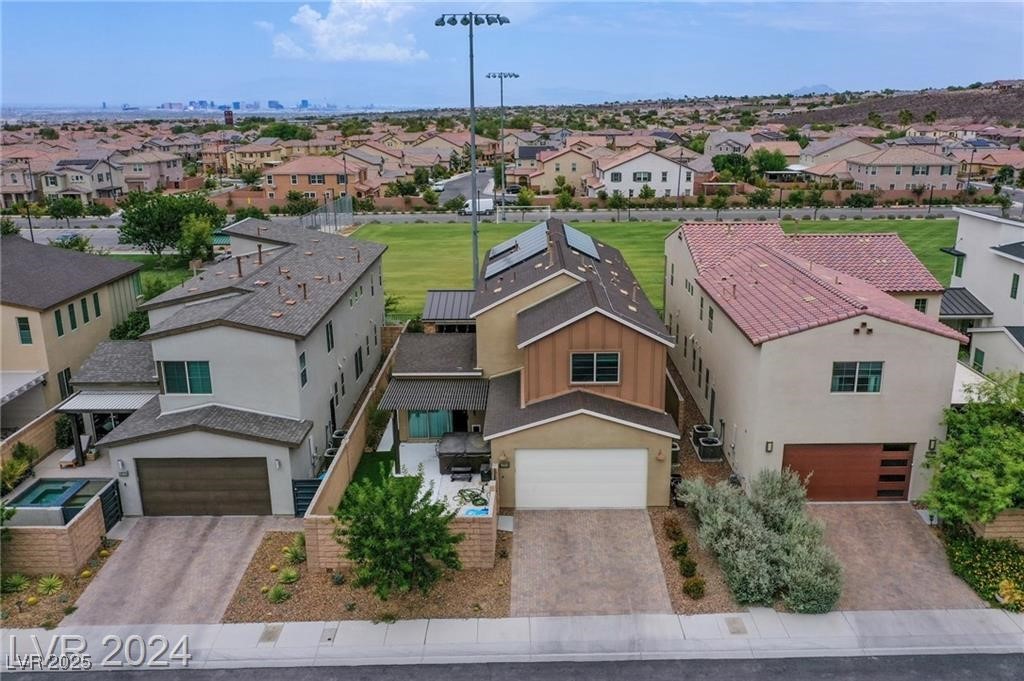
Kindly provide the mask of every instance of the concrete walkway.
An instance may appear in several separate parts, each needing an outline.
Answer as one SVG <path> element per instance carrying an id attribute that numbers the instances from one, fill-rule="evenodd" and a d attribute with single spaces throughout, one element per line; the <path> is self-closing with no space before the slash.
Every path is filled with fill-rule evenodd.
<path id="1" fill-rule="evenodd" d="M 746 613 L 681 616 L 665 614 L 604 616 L 449 620 L 406 620 L 388 624 L 359 621 L 264 624 L 94 626 L 63 626 L 54 630 L 0 630 L 0 653 L 6 661 L 13 644 L 20 655 L 32 650 L 33 642 L 46 648 L 54 636 L 81 635 L 96 663 L 111 650 L 102 643 L 104 636 L 165 636 L 173 649 L 183 636 L 189 636 L 190 667 L 217 668 L 391 664 L 728 658 L 837 657 L 922 654 L 1024 653 L 1024 614 L 1012 614 L 996 609 L 840 612 L 823 615 L 795 615 L 758 607 Z"/>

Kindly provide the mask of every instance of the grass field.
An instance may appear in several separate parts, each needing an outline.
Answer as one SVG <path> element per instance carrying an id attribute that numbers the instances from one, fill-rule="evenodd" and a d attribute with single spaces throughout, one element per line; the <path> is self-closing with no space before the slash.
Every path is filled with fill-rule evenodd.
<path id="1" fill-rule="evenodd" d="M 142 264 L 141 279 L 144 292 L 148 286 L 160 281 L 166 284 L 165 288 L 173 288 L 192 276 L 191 271 L 184 267 L 178 266 L 175 262 L 176 256 L 165 256 L 161 257 L 153 255 L 133 254 L 111 254 L 111 256 L 122 260 L 126 260 Z"/>
<path id="2" fill-rule="evenodd" d="M 400 298 L 398 315 L 415 316 L 421 312 L 427 288 L 469 288 L 472 284 L 469 225 L 464 224 L 368 224 L 359 229 L 354 237 L 389 245 L 384 257 L 385 290 Z M 956 230 L 956 219 L 931 220 L 871 220 L 785 221 L 782 226 L 786 232 L 898 232 L 914 252 L 942 283 L 948 283 L 952 270 L 952 258 L 937 249 L 953 244 Z M 662 308 L 663 238 L 676 226 L 677 222 L 577 222 L 576 226 L 601 241 L 620 249 L 655 308 Z M 480 252 L 481 262 L 490 247 L 524 230 L 533 224 L 511 223 L 496 224 L 487 223 L 480 225 Z"/>

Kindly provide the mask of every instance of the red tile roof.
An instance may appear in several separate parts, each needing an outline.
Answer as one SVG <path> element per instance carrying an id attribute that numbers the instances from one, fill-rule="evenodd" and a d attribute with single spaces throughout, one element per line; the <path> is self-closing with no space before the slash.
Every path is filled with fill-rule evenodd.
<path id="1" fill-rule="evenodd" d="M 964 343 L 967 339 L 957 331 L 899 301 L 867 282 L 760 244 L 753 244 L 698 275 L 697 281 L 707 294 L 750 340 L 755 345 L 803 331 L 863 315 L 871 316 L 949 338 Z"/>

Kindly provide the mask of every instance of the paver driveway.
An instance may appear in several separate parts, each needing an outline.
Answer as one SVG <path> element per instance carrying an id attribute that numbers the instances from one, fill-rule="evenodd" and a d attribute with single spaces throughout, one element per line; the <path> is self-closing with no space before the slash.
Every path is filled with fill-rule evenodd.
<path id="1" fill-rule="evenodd" d="M 672 611 L 648 512 L 642 510 L 516 511 L 515 518 L 511 595 L 511 615 L 518 616 L 653 613 L 668 613 Z"/>
<path id="2" fill-rule="evenodd" d="M 857 610 L 956 609 L 986 607 L 966 584 L 950 571 L 942 542 L 908 503 L 829 504 L 815 503 L 808 506 L 811 514 L 825 524 L 827 542 L 836 553 L 843 567 L 843 591 L 837 610 Z"/>
<path id="3" fill-rule="evenodd" d="M 301 529 L 301 519 L 262 517 L 198 517 L 148 517 L 139 519 L 127 536 L 79 599 L 77 611 L 62 623 L 75 625 L 219 623 L 254 552 L 267 530 Z"/>

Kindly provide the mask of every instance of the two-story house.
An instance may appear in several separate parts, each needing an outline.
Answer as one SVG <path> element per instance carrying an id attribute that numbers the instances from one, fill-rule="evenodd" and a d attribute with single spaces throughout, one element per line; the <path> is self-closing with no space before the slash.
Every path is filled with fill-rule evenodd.
<path id="1" fill-rule="evenodd" d="M 280 165 L 284 160 L 285 149 L 276 142 L 266 143 L 255 142 L 235 147 L 226 151 L 225 159 L 229 172 L 237 172 L 255 170 L 262 170 L 266 167 Z"/>
<path id="2" fill-rule="evenodd" d="M 867 154 L 877 150 L 874 146 L 855 138 L 839 136 L 810 142 L 800 153 L 799 164 L 808 167 L 845 160 L 855 156 Z"/>
<path id="3" fill-rule="evenodd" d="M 38 197 L 38 184 L 34 175 L 31 170 L 30 162 L 19 160 L 4 159 L 0 164 L 0 207 L 7 209 L 21 202 L 35 202 Z"/>
<path id="4" fill-rule="evenodd" d="M 381 261 L 385 246 L 269 221 L 246 219 L 226 228 L 234 256 L 145 304 L 151 326 L 141 339 L 150 342 L 161 394 L 147 402 L 97 444 L 118 464 L 124 510 L 127 515 L 215 515 L 260 514 L 291 515 L 294 511 L 292 479 L 311 479 L 329 463 L 332 447 L 380 360 L 384 302 Z"/>
<path id="5" fill-rule="evenodd" d="M 955 257 L 952 284 L 943 297 L 940 320 L 968 334 L 970 341 L 969 355 L 972 367 L 981 372 L 1008 372 L 1024 374 L 1024 250 L 1024 222 L 964 209 L 956 209 L 959 219 L 955 246 L 942 249 Z"/>
<path id="6" fill-rule="evenodd" d="M 466 460 L 483 457 L 496 477 L 502 506 L 521 508 L 639 508 L 669 504 L 672 441 L 679 437 L 675 421 L 666 412 L 666 352 L 675 345 L 619 251 L 556 219 L 549 219 L 489 250 L 467 315 L 476 325 L 475 333 L 403 334 L 391 379 L 379 407 L 396 411 L 400 461 L 403 446 L 442 441 L 445 456 L 453 451 L 448 444 L 463 442 Z"/>
<path id="7" fill-rule="evenodd" d="M 808 497 L 824 501 L 900 500 L 917 497 L 927 488 L 926 456 L 943 436 L 943 410 L 951 404 L 961 334 L 885 291 L 870 278 L 892 289 L 930 288 L 935 282 L 922 265 L 907 261 L 901 249 L 893 249 L 891 267 L 876 259 L 878 248 L 865 249 L 852 240 L 823 248 L 773 240 L 759 226 L 730 223 L 685 223 L 666 237 L 666 318 L 678 343 L 669 353 L 697 407 L 722 441 L 724 452 L 745 485 L 761 471 L 790 468 L 809 480 Z M 831 253 L 828 265 L 813 261 Z"/>
<path id="8" fill-rule="evenodd" d="M 2 316 L 2 353 L 0 357 L 0 383 L 2 387 L 2 426 L 4 434 L 16 430 L 72 394 L 75 374 L 83 362 L 100 342 L 107 339 L 112 328 L 123 321 L 136 308 L 140 287 L 138 272 L 142 265 L 110 257 L 88 254 L 31 242 L 15 234 L 2 238 L 0 280 L 0 312 Z"/>
<path id="9" fill-rule="evenodd" d="M 851 157 L 846 160 L 846 168 L 858 190 L 911 190 L 917 187 L 932 188 L 942 190 L 957 188 L 956 163 L 945 157 L 911 147 L 887 147 L 887 148 Z"/>
<path id="10" fill-rule="evenodd" d="M 183 177 L 183 163 L 180 157 L 171 153 L 160 151 L 145 151 L 118 158 L 123 172 L 125 185 L 129 191 L 152 191 L 165 188 L 179 188 Z"/>
<path id="11" fill-rule="evenodd" d="M 45 201 L 53 197 L 71 197 L 86 203 L 101 198 L 116 198 L 124 193 L 125 186 L 123 172 L 121 166 L 108 160 L 96 158 L 86 159 L 77 158 L 59 160 L 51 167 L 41 172 L 39 184 Z"/>
<path id="12" fill-rule="evenodd" d="M 601 157 L 593 160 L 591 174 L 583 178 L 581 189 L 590 197 L 596 197 L 601 189 L 610 195 L 617 191 L 628 198 L 638 197 L 645 185 L 653 189 L 658 197 L 679 196 L 692 196 L 696 172 L 685 162 L 666 157 L 644 147 L 638 147 L 618 155 Z"/>
<path id="13" fill-rule="evenodd" d="M 367 180 L 371 173 L 379 178 L 379 171 L 368 164 L 358 161 L 346 152 L 338 157 L 324 156 L 307 156 L 294 159 L 284 164 L 267 169 L 263 188 L 266 198 L 273 201 L 283 201 L 289 192 L 297 191 L 307 198 L 313 199 L 321 203 L 346 195 L 363 196 L 368 189 Z"/>

